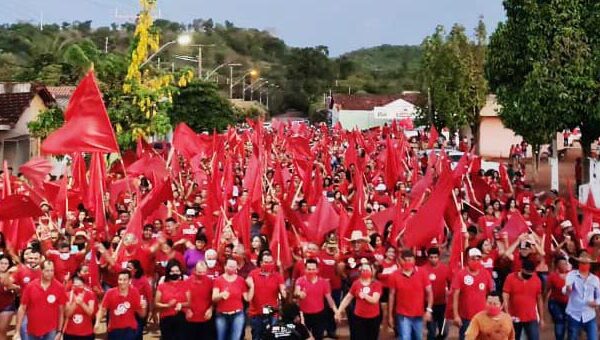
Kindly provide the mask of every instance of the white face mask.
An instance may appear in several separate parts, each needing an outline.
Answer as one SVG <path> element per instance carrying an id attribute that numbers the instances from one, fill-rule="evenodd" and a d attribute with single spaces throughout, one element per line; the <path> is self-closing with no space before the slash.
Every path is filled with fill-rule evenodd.
<path id="1" fill-rule="evenodd" d="M 70 257 L 70 253 L 60 253 L 59 256 L 60 259 L 64 261 L 68 260 Z"/>
<path id="2" fill-rule="evenodd" d="M 210 268 L 214 268 L 216 264 L 216 260 L 206 260 L 207 267 Z"/>

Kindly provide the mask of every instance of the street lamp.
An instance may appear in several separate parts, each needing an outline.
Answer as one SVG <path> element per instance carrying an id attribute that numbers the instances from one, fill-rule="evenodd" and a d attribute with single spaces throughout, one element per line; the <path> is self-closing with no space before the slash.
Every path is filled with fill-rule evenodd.
<path id="1" fill-rule="evenodd" d="M 192 36 L 189 34 L 183 34 L 178 36 L 177 40 L 170 41 L 161 46 L 157 51 L 146 59 L 146 60 L 138 67 L 141 68 L 147 64 L 156 56 L 166 48 L 171 45 L 176 43 L 183 46 L 188 45 L 192 40 Z"/>
<path id="2" fill-rule="evenodd" d="M 229 90 L 229 98 L 232 99 L 233 99 L 233 85 L 234 87 L 233 80 L 233 68 L 235 67 L 242 66 L 241 64 L 237 63 L 232 63 L 230 64 L 229 65 L 230 69 Z"/>
<path id="3" fill-rule="evenodd" d="M 245 81 L 245 79 L 248 75 L 252 75 L 250 76 L 254 77 L 258 75 L 258 71 L 254 69 L 251 69 L 251 70 L 243 75 L 239 81 L 234 84 L 235 85 L 237 85 L 237 83 L 242 82 L 243 87 L 242 90 L 242 99 L 245 100 L 245 93 L 247 89 Z"/>

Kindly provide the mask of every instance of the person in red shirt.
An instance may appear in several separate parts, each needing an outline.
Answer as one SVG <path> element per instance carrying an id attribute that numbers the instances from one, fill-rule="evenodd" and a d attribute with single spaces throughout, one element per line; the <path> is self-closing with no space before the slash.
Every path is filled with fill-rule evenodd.
<path id="1" fill-rule="evenodd" d="M 440 251 L 438 247 L 433 247 L 427 250 L 428 258 L 428 262 L 422 267 L 427 273 L 428 278 L 432 285 L 433 297 L 433 306 L 432 321 L 427 323 L 428 335 L 428 340 L 436 339 L 436 336 L 439 331 L 442 335 L 445 333 L 444 326 L 447 294 L 451 283 L 451 274 L 448 265 L 440 262 Z"/>
<path id="2" fill-rule="evenodd" d="M 68 300 L 65 309 L 66 324 L 64 338 L 66 340 L 73 339 L 90 340 L 94 340 L 93 317 L 96 307 L 96 297 L 94 293 L 85 286 L 83 279 L 77 276 L 73 276 L 71 290 L 68 294 Z"/>
<path id="3" fill-rule="evenodd" d="M 224 271 L 222 265 L 218 261 L 218 253 L 213 249 L 208 249 L 205 253 L 205 260 L 207 267 L 207 276 L 213 280 L 219 277 Z"/>
<path id="4" fill-rule="evenodd" d="M 84 260 L 86 254 L 86 250 L 81 251 L 71 255 L 71 249 L 69 243 L 65 241 L 61 241 L 58 246 L 58 250 L 54 249 L 51 249 L 51 243 L 47 239 L 41 243 L 46 248 L 50 244 L 49 248 L 46 252 L 46 258 L 54 263 L 55 267 L 55 278 L 61 283 L 65 283 L 70 280 L 70 276 L 74 275 L 78 268 Z"/>
<path id="5" fill-rule="evenodd" d="M 170 260 L 175 260 L 179 262 L 180 266 L 184 266 L 185 260 L 182 254 L 174 249 L 174 243 L 172 239 L 167 239 L 161 246 L 159 251 L 157 251 L 156 256 L 156 270 L 159 276 L 165 275 L 165 269 L 167 265 Z"/>
<path id="6" fill-rule="evenodd" d="M 284 300 L 286 296 L 286 291 L 283 276 L 277 270 L 272 254 L 268 250 L 262 252 L 257 260 L 258 268 L 251 271 L 246 280 L 248 287 L 248 297 L 250 304 L 248 311 L 252 330 L 252 340 L 260 340 L 266 328 L 267 324 L 273 325 L 276 320 L 273 316 L 264 315 L 263 308 L 268 307 L 273 308 L 279 306 L 279 294 Z"/>
<path id="7" fill-rule="evenodd" d="M 214 283 L 212 295 L 212 299 L 216 306 L 216 321 L 217 339 L 221 340 L 230 339 L 240 339 L 243 333 L 245 324 L 245 317 L 243 309 L 243 300 L 248 301 L 247 285 L 243 278 L 237 275 L 237 261 L 232 258 L 227 258 L 225 266 L 225 273 L 217 278 Z"/>
<path id="8" fill-rule="evenodd" d="M 346 309 L 354 298 L 356 301 L 354 308 L 354 316 L 350 321 L 354 323 L 351 328 L 351 339 L 378 339 L 381 320 L 379 301 L 382 293 L 382 286 L 380 282 L 374 280 L 373 274 L 374 270 L 370 264 L 361 264 L 360 269 L 360 278 L 353 283 L 351 289 L 342 301 L 335 316 L 336 320 L 341 321 L 341 311 Z"/>
<path id="9" fill-rule="evenodd" d="M 22 264 L 17 266 L 17 270 L 11 275 L 11 285 L 15 289 L 17 289 L 23 292 L 27 285 L 34 280 L 40 278 L 41 274 L 40 265 L 42 257 L 39 249 L 28 248 L 23 251 L 22 256 L 21 262 Z"/>
<path id="10" fill-rule="evenodd" d="M 338 271 L 337 262 L 339 259 L 339 249 L 337 241 L 331 237 L 323 244 L 323 250 L 319 253 L 320 275 L 324 278 L 329 280 L 331 287 L 331 294 L 334 301 L 338 306 L 341 301 L 342 289 L 342 283 L 340 274 Z M 325 329 L 327 337 L 335 338 L 337 327 L 333 313 L 329 308 L 326 308 L 327 319 L 327 324 Z"/>
<path id="11" fill-rule="evenodd" d="M 128 262 L 127 266 L 127 270 L 131 272 L 132 278 L 131 285 L 137 289 L 141 296 L 141 298 L 147 301 L 147 315 L 154 315 L 153 296 L 153 289 L 149 281 L 148 277 L 144 275 L 144 270 L 141 265 L 140 261 L 134 259 Z M 147 323 L 147 317 L 140 317 L 137 315 L 135 315 L 138 323 L 137 331 L 139 335 L 143 334 L 143 331 Z"/>
<path id="12" fill-rule="evenodd" d="M 388 322 L 391 328 L 396 328 L 400 339 L 415 339 L 420 340 L 422 336 L 423 321 L 429 322 L 432 316 L 433 294 L 431 284 L 427 276 L 427 271 L 415 267 L 415 257 L 412 251 L 407 249 L 402 251 L 401 258 L 401 269 L 398 270 L 389 281 L 390 288 L 388 308 Z M 425 309 L 425 300 L 428 306 Z"/>
<path id="13" fill-rule="evenodd" d="M 109 289 L 106 293 L 97 314 L 96 319 L 95 329 L 99 330 L 101 326 L 100 324 L 107 313 L 110 313 L 108 324 L 108 340 L 133 340 L 138 338 L 136 314 L 141 317 L 145 317 L 146 313 L 147 301 L 143 299 L 139 292 L 135 287 L 131 286 L 131 273 L 127 270 L 123 270 L 118 275 L 118 279 L 117 287 Z"/>
<path id="14" fill-rule="evenodd" d="M 325 308 L 324 301 L 326 301 L 335 314 L 337 309 L 331 295 L 331 289 L 328 281 L 318 276 L 318 263 L 316 259 L 307 259 L 305 265 L 305 275 L 301 277 L 297 280 L 295 285 L 294 294 L 299 300 L 299 305 L 304 317 L 305 324 L 316 340 L 322 340 L 325 326 L 323 314 Z"/>
<path id="15" fill-rule="evenodd" d="M 16 269 L 13 265 L 12 259 L 10 258 L 8 253 L 0 255 L 0 339 L 7 339 L 7 333 L 15 312 L 15 291 L 10 288 L 10 272 Z"/>
<path id="16" fill-rule="evenodd" d="M 54 279 L 54 265 L 52 261 L 46 260 L 41 265 L 42 274 L 40 278 L 31 282 L 24 291 L 21 300 L 21 304 L 17 314 L 16 329 L 20 329 L 25 315 L 27 315 L 27 337 L 31 336 L 38 337 L 38 339 L 54 339 L 62 333 L 64 317 L 64 306 L 67 301 L 64 286 Z M 20 333 L 16 333 L 13 339 L 21 339 Z"/>
<path id="17" fill-rule="evenodd" d="M 536 264 L 529 260 L 523 260 L 521 271 L 509 274 L 503 286 L 503 298 L 506 311 L 512 316 L 515 333 L 515 338 L 519 340 L 524 330 L 529 340 L 538 340 L 540 329 L 543 325 L 543 314 L 544 308 L 542 298 L 542 283 L 535 271 Z M 539 324 L 538 321 L 538 312 L 539 314 Z"/>
<path id="18" fill-rule="evenodd" d="M 160 316 L 160 326 L 161 338 L 168 339 L 185 339 L 185 317 L 183 309 L 189 306 L 189 302 L 191 299 L 189 291 L 187 289 L 187 284 L 183 281 L 182 266 L 175 261 L 170 261 L 166 269 L 166 273 L 164 281 L 158 285 L 155 297 L 155 307 L 159 310 Z"/>
<path id="19" fill-rule="evenodd" d="M 485 309 L 487 298 L 487 294 L 494 289 L 494 282 L 489 272 L 483 268 L 481 261 L 482 255 L 481 251 L 476 248 L 472 248 L 467 251 L 468 257 L 467 268 L 460 271 L 454 277 L 451 288 L 453 292 L 453 312 L 454 322 L 459 328 L 459 339 L 464 340 L 465 336 L 465 332 L 468 327 L 470 321 L 475 314 Z"/>
<path id="20" fill-rule="evenodd" d="M 127 233 L 123 238 L 122 244 L 123 250 L 119 252 L 115 264 L 114 270 L 118 272 L 127 268 L 128 263 L 132 260 L 138 260 L 147 279 L 152 280 L 154 277 L 154 253 L 158 247 L 156 246 L 149 248 L 144 248 L 138 241 L 135 235 L 131 233 Z"/>
<path id="21" fill-rule="evenodd" d="M 213 315 L 212 300 L 213 280 L 207 274 L 207 267 L 205 261 L 198 261 L 192 274 L 187 281 L 187 289 L 190 294 L 190 306 L 186 311 L 187 329 L 186 333 L 188 339 L 195 339 L 200 338 L 210 340 L 215 339 L 215 333 Z"/>
<path id="22" fill-rule="evenodd" d="M 563 293 L 562 290 L 565 286 L 565 278 L 570 269 L 570 265 L 565 257 L 559 257 L 555 259 L 555 270 L 548 276 L 546 296 L 548 300 L 548 309 L 553 320 L 555 336 L 557 340 L 564 340 L 566 336 L 566 326 L 567 318 L 566 309 L 568 301 L 568 296 Z"/>

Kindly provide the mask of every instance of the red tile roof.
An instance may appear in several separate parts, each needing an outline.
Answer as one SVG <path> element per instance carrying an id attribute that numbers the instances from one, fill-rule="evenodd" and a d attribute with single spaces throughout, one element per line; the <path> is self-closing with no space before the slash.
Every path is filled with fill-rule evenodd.
<path id="1" fill-rule="evenodd" d="M 38 85 L 32 87 L 30 92 L 10 93 L 0 93 L 0 125 L 10 125 L 12 128 L 17 123 L 22 114 L 30 104 L 31 101 L 36 94 L 40 96 L 44 103 L 48 106 L 52 105 L 55 101 L 52 96 L 44 86 Z"/>
<path id="2" fill-rule="evenodd" d="M 334 94 L 334 104 L 343 110 L 372 110 L 376 107 L 384 106 L 399 99 L 405 100 L 416 106 L 423 106 L 424 103 L 422 94 L 414 92 L 410 92 L 403 94 L 379 95 L 366 94 L 362 95 L 352 95 Z"/>

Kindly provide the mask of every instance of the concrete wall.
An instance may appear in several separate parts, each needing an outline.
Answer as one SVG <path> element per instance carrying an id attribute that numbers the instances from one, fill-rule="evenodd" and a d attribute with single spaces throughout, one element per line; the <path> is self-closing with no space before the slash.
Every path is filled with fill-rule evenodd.
<path id="1" fill-rule="evenodd" d="M 522 137 L 515 135 L 513 131 L 504 127 L 504 126 L 499 116 L 494 117 L 481 117 L 481 121 L 479 135 L 479 152 L 481 156 L 499 158 L 508 158 L 511 145 L 521 143 Z"/>

